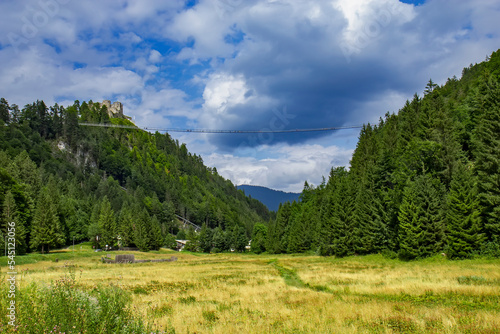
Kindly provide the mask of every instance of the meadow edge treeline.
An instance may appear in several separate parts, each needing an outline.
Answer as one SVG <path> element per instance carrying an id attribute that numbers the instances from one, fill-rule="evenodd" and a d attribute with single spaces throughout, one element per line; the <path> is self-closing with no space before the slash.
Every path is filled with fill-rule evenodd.
<path id="1" fill-rule="evenodd" d="M 16 222 L 16 254 L 22 254 L 29 251 L 44 251 L 85 240 L 92 240 L 96 248 L 123 246 L 135 246 L 145 251 L 171 245 L 180 229 L 175 214 L 183 216 L 196 224 L 224 230 L 227 243 L 233 247 L 238 237 L 247 243 L 255 223 L 268 221 L 272 215 L 262 203 L 247 197 L 230 182 L 221 177 L 214 168 L 205 167 L 201 158 L 188 152 L 186 145 L 172 139 L 168 134 L 150 133 L 137 129 L 96 128 L 80 127 L 80 121 L 133 125 L 125 118 L 109 118 L 106 107 L 96 103 L 75 101 L 74 105 L 65 108 L 58 105 L 47 107 L 43 101 L 37 101 L 21 109 L 2 98 L 0 102 L 0 247 L 4 248 L 4 238 L 8 222 Z"/>
<path id="2" fill-rule="evenodd" d="M 396 114 L 387 113 L 378 125 L 364 125 L 348 171 L 344 168 L 332 169 L 328 179 L 316 188 L 306 184 L 299 203 L 281 205 L 275 220 L 266 228 L 259 225 L 258 249 L 274 253 L 292 253 L 312 250 L 324 255 L 342 256 L 383 252 L 408 260 L 425 257 L 444 252 L 449 258 L 466 258 L 478 254 L 500 257 L 500 51 L 496 51 L 485 62 L 463 69 L 462 79 L 450 78 L 444 86 L 438 86 L 429 80 L 423 98 L 416 95 Z"/>
<path id="3" fill-rule="evenodd" d="M 421 258 L 443 253 L 450 258 L 468 258 L 477 255 L 500 257 L 500 51 L 496 51 L 487 61 L 463 69 L 462 79 L 451 78 L 441 88 L 430 80 L 425 89 L 424 97 L 415 96 L 396 114 L 387 113 L 376 125 L 364 125 L 348 171 L 345 167 L 332 168 L 328 179 L 316 188 L 306 182 L 299 202 L 281 204 L 276 218 L 268 224 L 256 223 L 252 233 L 251 248 L 254 252 L 283 253 L 314 252 L 324 256 L 334 255 L 338 257 L 379 253 L 407 260 Z M 206 227 L 199 234 L 190 236 L 191 242 L 190 249 L 205 252 L 222 249 L 218 242 L 221 231 L 213 231 Z"/>
<path id="4" fill-rule="evenodd" d="M 16 252 L 44 250 L 84 240 L 93 240 L 97 248 L 106 245 L 136 246 L 145 251 L 171 245 L 175 237 L 190 239 L 187 249 L 201 252 L 244 250 L 251 237 L 251 249 L 257 253 L 296 253 L 312 251 L 322 255 L 348 256 L 383 252 L 407 260 L 425 257 L 444 252 L 449 258 L 467 258 L 475 255 L 500 256 L 500 51 L 496 51 L 485 62 L 464 68 L 461 79 L 451 78 L 441 87 L 430 80 L 422 98 L 416 94 L 396 115 L 388 113 L 375 125 L 367 124 L 362 128 L 349 170 L 342 167 L 332 169 L 328 179 L 316 188 L 306 183 L 300 201 L 281 205 L 275 216 L 262 203 L 247 197 L 230 182 L 218 175 L 216 169 L 204 166 L 201 157 L 190 154 L 185 146 L 165 135 L 129 129 L 79 127 L 79 121 L 121 124 L 132 124 L 125 119 L 108 117 L 106 106 L 78 101 L 66 108 L 56 105 L 49 108 L 40 100 L 21 109 L 2 99 L 0 105 L 0 198 L 1 209 L 0 243 L 2 247 L 7 222 L 16 221 Z M 203 226 L 201 233 L 179 230 L 175 213 Z"/>

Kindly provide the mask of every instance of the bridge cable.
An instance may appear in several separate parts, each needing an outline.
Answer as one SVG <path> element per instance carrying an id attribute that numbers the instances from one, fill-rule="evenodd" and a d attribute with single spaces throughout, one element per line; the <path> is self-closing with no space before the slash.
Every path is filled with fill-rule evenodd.
<path id="1" fill-rule="evenodd" d="M 273 130 L 269 129 L 253 130 L 225 130 L 203 129 L 192 129 L 170 128 L 145 127 L 141 127 L 129 125 L 120 125 L 108 123 L 79 123 L 80 126 L 102 127 L 111 128 L 136 129 L 140 129 L 148 131 L 169 132 L 199 133 L 218 134 L 239 134 L 262 133 L 291 133 L 314 132 L 334 131 L 339 130 L 354 129 L 358 129 L 364 127 L 361 125 L 350 126 L 332 127 L 319 128 L 299 129 L 279 129 Z"/>

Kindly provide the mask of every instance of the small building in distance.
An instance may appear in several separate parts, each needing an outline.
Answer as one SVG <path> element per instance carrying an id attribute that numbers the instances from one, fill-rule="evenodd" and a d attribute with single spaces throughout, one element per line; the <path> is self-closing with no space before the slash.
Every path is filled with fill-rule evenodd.
<path id="1" fill-rule="evenodd" d="M 176 246 L 177 251 L 182 251 L 186 245 L 189 240 L 175 240 L 177 243 L 177 248 Z"/>

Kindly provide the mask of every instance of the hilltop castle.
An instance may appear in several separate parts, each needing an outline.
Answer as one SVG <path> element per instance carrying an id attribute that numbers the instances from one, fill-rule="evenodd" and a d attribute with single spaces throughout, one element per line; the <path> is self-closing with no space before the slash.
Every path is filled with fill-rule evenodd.
<path id="1" fill-rule="evenodd" d="M 110 118 L 124 118 L 123 111 L 123 106 L 121 102 L 113 102 L 112 104 L 110 100 L 105 100 L 101 103 L 98 104 L 102 107 L 103 105 L 107 107 L 108 114 Z"/>

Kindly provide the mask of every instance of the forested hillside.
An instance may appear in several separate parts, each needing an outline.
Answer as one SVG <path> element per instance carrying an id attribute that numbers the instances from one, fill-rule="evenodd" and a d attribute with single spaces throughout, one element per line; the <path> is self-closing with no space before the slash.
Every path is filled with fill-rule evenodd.
<path id="1" fill-rule="evenodd" d="M 463 69 L 462 79 L 451 78 L 441 87 L 429 81 L 423 97 L 416 95 L 395 114 L 388 113 L 376 125 L 366 124 L 361 131 L 350 169 L 340 168 L 332 169 L 327 182 L 315 187 L 305 185 L 301 202 L 282 205 L 277 214 L 277 219 L 267 229 L 260 226 L 260 249 L 273 253 L 291 253 L 312 250 L 324 255 L 342 256 L 383 252 L 405 259 L 420 258 L 443 252 L 450 258 L 466 258 L 478 254 L 500 256 L 500 51 L 496 51 L 487 61 Z"/>
<path id="2" fill-rule="evenodd" d="M 77 102 L 66 108 L 56 105 L 48 108 L 43 101 L 37 101 L 22 108 L 1 98 L 0 105 L 0 244 L 2 250 L 8 222 L 16 222 L 16 253 L 22 254 L 28 251 L 43 251 L 85 240 L 92 240 L 96 247 L 113 246 L 136 246 L 143 250 L 156 249 L 172 241 L 179 230 L 175 213 L 197 224 L 218 230 L 225 248 L 234 247 L 237 240 L 246 245 L 255 223 L 267 221 L 270 217 L 267 208 L 256 200 L 248 198 L 229 181 L 219 176 L 215 168 L 205 167 L 200 156 L 189 153 L 186 147 L 166 134 L 153 134 L 137 129 L 95 128 L 79 126 L 81 121 L 122 124 L 131 124 L 127 119 L 109 117 L 106 107 L 96 103 Z"/>

